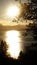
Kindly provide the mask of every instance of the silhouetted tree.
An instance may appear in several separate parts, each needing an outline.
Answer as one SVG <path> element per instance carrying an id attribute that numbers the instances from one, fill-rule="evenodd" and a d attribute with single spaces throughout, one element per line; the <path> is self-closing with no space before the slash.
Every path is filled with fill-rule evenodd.
<path id="1" fill-rule="evenodd" d="M 5 41 L 2 40 L 0 46 L 0 54 L 2 55 L 6 55 L 6 52 L 8 47 Z"/>
<path id="2" fill-rule="evenodd" d="M 37 22 L 37 7 L 36 0 L 34 1 L 35 0 L 31 0 L 31 3 L 29 3 L 30 9 L 30 19 L 34 21 L 32 22 Z"/>

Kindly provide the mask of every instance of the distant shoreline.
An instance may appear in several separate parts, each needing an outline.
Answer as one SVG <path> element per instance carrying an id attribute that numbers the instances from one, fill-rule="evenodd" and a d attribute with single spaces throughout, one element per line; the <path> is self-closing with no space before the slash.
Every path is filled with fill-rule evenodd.
<path id="1" fill-rule="evenodd" d="M 26 26 L 24 25 L 18 25 L 14 26 L 0 26 L 0 31 L 3 30 L 1 31 L 10 30 L 17 30 L 22 31 L 20 30 L 25 30 Z"/>

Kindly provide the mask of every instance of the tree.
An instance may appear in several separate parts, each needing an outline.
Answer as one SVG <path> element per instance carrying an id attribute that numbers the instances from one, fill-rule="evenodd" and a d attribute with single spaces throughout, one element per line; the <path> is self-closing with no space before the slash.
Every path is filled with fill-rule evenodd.
<path id="1" fill-rule="evenodd" d="M 8 47 L 5 41 L 2 40 L 0 46 L 0 54 L 4 56 L 5 54 L 6 56 L 6 52 Z"/>
<path id="2" fill-rule="evenodd" d="M 21 19 L 23 20 L 21 21 L 26 20 L 27 23 L 27 20 L 33 20 L 33 22 L 37 22 L 37 3 L 36 5 L 37 0 L 34 1 L 32 0 L 30 2 L 26 3 L 20 3 L 21 11 L 21 13 L 19 17 L 16 17 L 14 21 L 16 22 L 21 20 L 19 19 Z"/>
<path id="3" fill-rule="evenodd" d="M 33 20 L 33 22 L 37 22 L 37 4 L 36 3 L 37 1 L 36 0 L 35 1 L 34 0 L 31 0 L 29 3 L 26 4 L 27 5 L 26 12 L 25 12 L 25 9 L 23 13 L 23 18 L 28 20 Z M 25 13 L 24 12 L 25 12 Z"/>
<path id="4" fill-rule="evenodd" d="M 37 7 L 36 0 L 35 1 L 34 3 L 34 0 L 31 0 L 31 3 L 29 3 L 30 9 L 30 15 L 31 17 L 29 18 L 35 22 L 37 22 Z"/>

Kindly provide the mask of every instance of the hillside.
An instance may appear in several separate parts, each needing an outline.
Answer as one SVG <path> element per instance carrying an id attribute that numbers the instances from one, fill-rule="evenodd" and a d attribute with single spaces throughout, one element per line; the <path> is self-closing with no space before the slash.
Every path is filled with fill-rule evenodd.
<path id="1" fill-rule="evenodd" d="M 1 30 L 24 30 L 26 26 L 25 25 L 21 25 L 11 26 L 2 26 L 1 24 L 0 29 Z"/>

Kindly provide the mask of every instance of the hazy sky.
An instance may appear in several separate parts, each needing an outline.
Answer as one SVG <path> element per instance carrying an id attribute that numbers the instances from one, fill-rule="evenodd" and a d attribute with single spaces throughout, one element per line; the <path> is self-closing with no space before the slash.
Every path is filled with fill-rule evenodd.
<path id="1" fill-rule="evenodd" d="M 7 8 L 13 4 L 14 1 L 15 3 L 15 0 L 0 0 L 0 23 L 4 24 L 6 23 L 7 25 L 9 22 L 7 22 L 12 20 L 6 16 L 6 12 Z M 28 0 L 20 0 L 23 2 L 28 2 Z M 5 23 L 4 23 L 4 22 L 5 22 Z"/>

